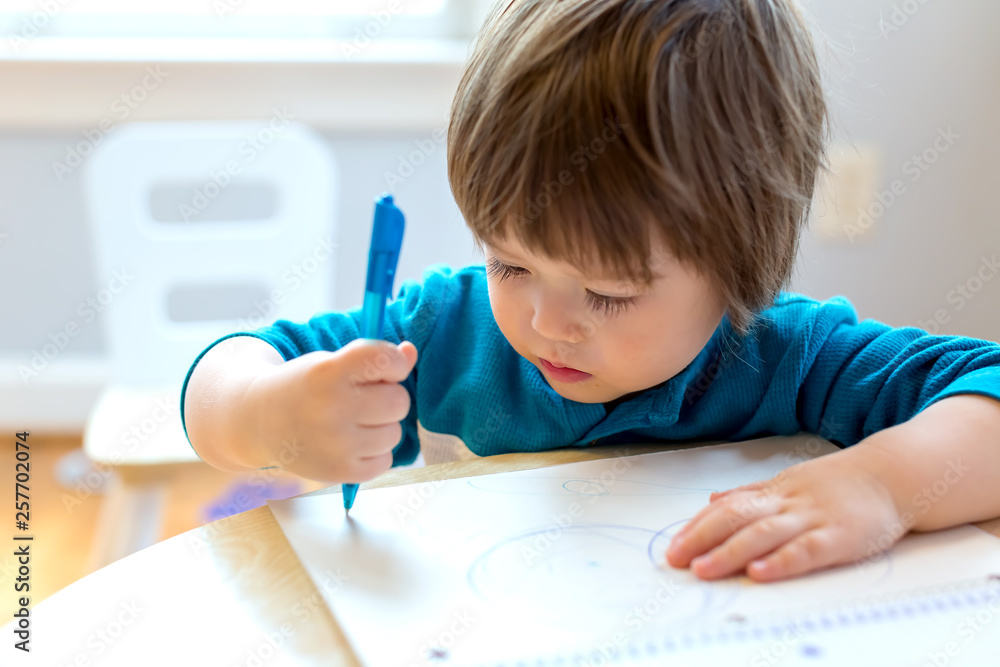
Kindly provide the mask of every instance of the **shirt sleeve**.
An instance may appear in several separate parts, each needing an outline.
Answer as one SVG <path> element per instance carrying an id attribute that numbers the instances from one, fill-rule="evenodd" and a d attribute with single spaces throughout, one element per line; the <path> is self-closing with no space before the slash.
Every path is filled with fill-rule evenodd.
<path id="1" fill-rule="evenodd" d="M 402 441 L 393 449 L 393 466 L 411 464 L 420 452 L 417 431 L 416 397 L 419 362 L 431 337 L 444 296 L 454 289 L 450 278 L 454 270 L 444 265 L 435 265 L 425 270 L 422 284 L 410 279 L 403 282 L 395 299 L 386 306 L 383 336 L 385 340 L 398 344 L 405 340 L 412 342 L 418 350 L 418 364 L 402 384 L 410 395 L 411 409 L 402 423 L 403 431 Z M 213 342 L 198 355 L 188 372 L 181 391 L 181 419 L 187 436 L 183 407 L 187 384 L 198 362 L 213 347 L 224 340 L 236 336 L 251 336 L 269 343 L 288 361 L 314 351 L 336 351 L 361 336 L 362 307 L 358 307 L 347 311 L 335 311 L 317 315 L 302 324 L 280 319 L 269 326 L 252 331 L 228 334 Z"/>
<path id="2" fill-rule="evenodd" d="M 939 400 L 955 395 L 971 393 L 1000 399 L 1000 344 L 962 336 L 936 336 L 915 327 L 894 328 L 870 318 L 859 322 L 854 307 L 841 296 L 822 302 L 800 296 L 786 300 L 784 314 L 777 310 L 768 333 L 761 337 L 761 355 L 773 358 L 771 382 L 760 404 L 764 408 L 753 418 L 768 421 L 767 413 L 777 414 L 776 404 L 795 405 L 795 418 L 800 428 L 846 446 L 854 444 L 874 433 L 906 421 Z M 768 349 L 780 351 L 769 356 Z"/>

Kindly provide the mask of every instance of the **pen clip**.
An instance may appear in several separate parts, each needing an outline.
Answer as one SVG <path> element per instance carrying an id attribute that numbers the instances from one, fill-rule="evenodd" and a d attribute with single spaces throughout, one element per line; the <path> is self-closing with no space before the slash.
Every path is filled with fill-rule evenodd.
<path id="1" fill-rule="evenodd" d="M 376 201 L 366 285 L 366 290 L 391 299 L 394 279 L 401 247 L 405 224 L 404 217 L 400 209 L 395 206 L 391 195 L 386 194 Z"/>

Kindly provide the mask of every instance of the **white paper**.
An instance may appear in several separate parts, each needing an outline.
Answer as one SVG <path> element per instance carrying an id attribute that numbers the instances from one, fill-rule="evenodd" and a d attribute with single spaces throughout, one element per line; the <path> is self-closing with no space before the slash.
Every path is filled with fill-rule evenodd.
<path id="1" fill-rule="evenodd" d="M 757 584 L 742 576 L 708 583 L 666 564 L 664 555 L 671 536 L 708 502 L 709 493 L 770 477 L 799 461 L 838 450 L 834 445 L 815 439 L 776 437 L 751 441 L 360 492 L 348 519 L 337 494 L 268 502 L 290 543 L 326 599 L 362 663 L 373 666 L 500 664 L 509 661 L 564 657 L 566 664 L 596 664 L 601 655 L 630 651 L 638 661 L 641 647 L 664 638 L 726 623 L 745 624 L 809 610 L 828 609 L 866 597 L 902 598 L 914 591 L 1000 574 L 1000 540 L 968 525 L 930 534 L 909 534 L 886 555 L 784 582 Z M 834 645 L 801 644 L 803 664 L 823 664 L 816 652 L 830 654 Z M 990 632 L 977 634 L 978 651 L 1000 634 L 1000 603 Z M 701 664 L 706 654 L 688 652 L 680 664 Z M 906 621 L 937 628 L 947 618 Z M 920 631 L 933 649 L 936 639 Z M 793 656 L 783 656 L 783 664 L 796 664 Z M 865 629 L 851 626 L 846 629 L 864 635 Z"/>

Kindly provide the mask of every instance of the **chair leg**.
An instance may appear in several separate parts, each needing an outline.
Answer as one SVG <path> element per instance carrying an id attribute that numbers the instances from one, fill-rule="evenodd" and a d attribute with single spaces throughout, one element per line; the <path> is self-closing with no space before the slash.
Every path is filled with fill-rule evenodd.
<path id="1" fill-rule="evenodd" d="M 169 482 L 184 466 L 165 465 L 161 466 L 120 466 L 116 468 L 100 510 L 90 555 L 89 571 L 94 571 L 157 542 L 160 537 Z"/>

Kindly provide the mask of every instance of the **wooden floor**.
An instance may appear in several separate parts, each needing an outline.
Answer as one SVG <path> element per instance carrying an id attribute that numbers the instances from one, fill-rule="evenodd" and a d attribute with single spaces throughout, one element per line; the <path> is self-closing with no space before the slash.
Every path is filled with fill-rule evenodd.
<path id="1" fill-rule="evenodd" d="M 32 535 L 30 573 L 30 607 L 86 575 L 102 498 L 87 487 L 69 488 L 60 485 L 56 475 L 56 464 L 66 455 L 82 447 L 81 436 L 46 436 L 33 434 L 29 436 L 30 458 L 30 528 L 27 532 Z M 166 512 L 162 522 L 160 540 L 171 537 L 206 523 L 205 508 L 218 503 L 232 483 L 249 480 L 249 474 L 226 473 L 200 463 L 191 465 L 183 478 L 172 483 L 167 491 Z M 18 566 L 11 537 L 19 532 L 14 525 L 15 470 L 14 445 L 4 446 L 5 455 L 0 471 L 0 498 L 4 499 L 0 517 L 8 525 L 0 534 L 8 536 L 1 540 L 9 546 L 0 550 L 0 618 L 10 619 L 16 604 L 15 582 L 18 575 Z M 322 488 L 323 484 L 304 480 L 280 471 L 267 471 L 275 474 L 275 480 L 282 483 L 299 482 L 299 493 Z"/>

